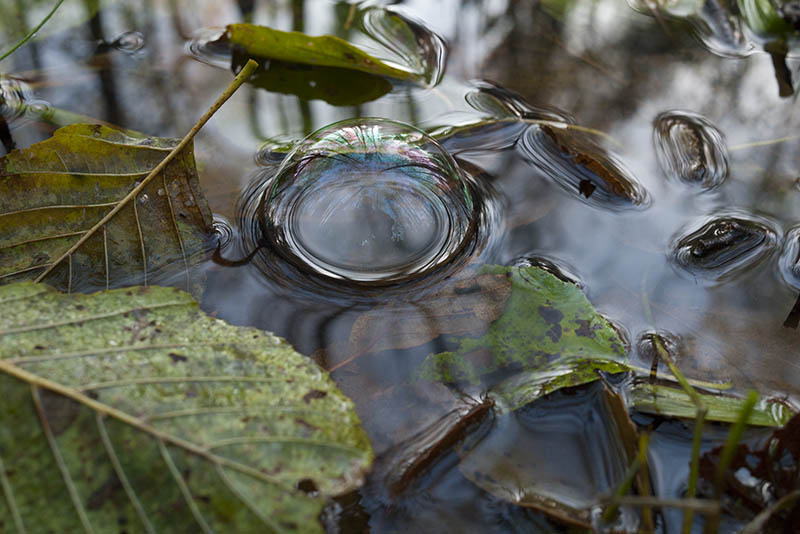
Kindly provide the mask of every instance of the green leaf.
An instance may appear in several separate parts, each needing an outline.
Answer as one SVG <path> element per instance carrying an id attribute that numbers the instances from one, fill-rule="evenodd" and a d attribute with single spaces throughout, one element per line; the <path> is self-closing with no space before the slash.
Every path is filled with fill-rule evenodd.
<path id="1" fill-rule="evenodd" d="M 131 198 L 106 225 L 92 231 L 93 226 L 122 201 L 125 197 L 177 144 L 178 140 L 148 137 L 132 132 L 121 132 L 99 125 L 77 124 L 58 129 L 51 138 L 25 149 L 14 150 L 0 160 L 0 283 L 36 278 L 53 266 L 45 281 L 65 291 L 82 291 L 128 284 L 151 284 L 172 273 L 168 267 L 176 265 L 183 270 L 182 281 L 188 290 L 191 286 L 188 268 L 212 246 L 213 232 L 211 214 L 200 188 L 191 145 L 171 162 L 160 176 L 156 176 L 135 199 Z M 83 237 L 89 237 L 76 251 L 54 266 L 58 259 Z"/>
<path id="2" fill-rule="evenodd" d="M 423 363 L 420 376 L 426 379 L 448 383 L 467 382 L 475 384 L 492 380 L 488 375 L 499 372 L 524 371 L 523 375 L 516 377 L 512 387 L 501 387 L 502 397 L 515 406 L 521 406 L 544 394 L 566 386 L 576 385 L 598 379 L 597 370 L 620 373 L 630 369 L 625 363 L 624 344 L 608 321 L 597 313 L 579 288 L 538 267 L 516 267 L 490 266 L 485 270 L 494 274 L 506 273 L 512 281 L 511 293 L 503 313 L 490 327 L 486 334 L 477 338 L 463 338 L 457 341 L 459 349 L 429 356 Z"/>
<path id="3" fill-rule="evenodd" d="M 0 389 L 3 393 L 0 428 L 0 524 L 5 531 L 49 532 L 118 532 L 122 523 L 128 532 L 322 532 L 317 518 L 328 497 L 356 489 L 372 460 L 372 450 L 350 400 L 343 396 L 323 370 L 274 335 L 251 328 L 234 327 L 203 314 L 188 294 L 169 288 L 129 288 L 88 295 L 62 295 L 46 285 L 27 283 L 0 286 Z"/>
<path id="4" fill-rule="evenodd" d="M 392 85 L 386 78 L 358 71 L 333 67 L 306 65 L 276 61 L 271 61 L 258 69 L 248 82 L 251 85 L 273 92 L 295 95 L 304 100 L 322 100 L 332 105 L 341 106 L 358 105 L 375 100 L 391 91 Z M 233 69 L 237 70 L 247 60 L 234 53 Z"/>
<path id="5" fill-rule="evenodd" d="M 229 42 L 252 56 L 277 60 L 284 62 L 355 70 L 375 75 L 411 81 L 421 80 L 421 74 L 394 67 L 370 55 L 344 40 L 330 35 L 310 36 L 300 32 L 286 32 L 263 26 L 242 23 L 227 25 L 226 36 Z"/>
<path id="6" fill-rule="evenodd" d="M 635 384 L 630 393 L 631 406 L 640 412 L 665 416 L 693 419 L 696 417 L 696 407 L 685 391 L 671 386 L 643 383 Z M 746 399 L 727 395 L 715 394 L 706 394 L 698 392 L 708 411 L 705 418 L 707 420 L 730 423 L 736 422 Z M 768 399 L 763 399 L 758 401 L 747 422 L 749 425 L 766 426 L 783 426 L 794 414 L 786 404 Z"/>

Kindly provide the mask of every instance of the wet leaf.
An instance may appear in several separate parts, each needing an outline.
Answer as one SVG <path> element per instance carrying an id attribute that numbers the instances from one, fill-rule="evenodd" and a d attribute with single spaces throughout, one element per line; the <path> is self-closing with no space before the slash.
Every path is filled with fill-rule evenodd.
<path id="1" fill-rule="evenodd" d="M 378 307 L 359 316 L 353 326 L 349 340 L 351 357 L 388 350 L 398 350 L 419 346 L 444 334 L 458 335 L 484 333 L 488 325 L 502 314 L 511 290 L 511 283 L 504 274 L 483 274 L 478 276 L 462 279 L 448 285 L 442 290 L 417 302 L 404 303 L 398 302 Z"/>
<path id="2" fill-rule="evenodd" d="M 332 35 L 311 36 L 298 32 L 286 32 L 263 26 L 242 23 L 227 25 L 226 37 L 229 42 L 252 56 L 272 59 L 284 62 L 355 70 L 371 74 L 404 80 L 415 81 L 421 79 L 421 74 L 394 67 L 370 55 L 346 41 Z"/>
<path id="3" fill-rule="evenodd" d="M 295 95 L 304 100 L 322 100 L 332 105 L 341 106 L 357 105 L 375 100 L 392 90 L 392 84 L 383 77 L 348 69 L 272 61 L 260 67 L 249 81 L 251 85 L 273 92 Z M 247 58 L 234 53 L 233 69 L 237 70 L 246 62 Z"/>
<path id="4" fill-rule="evenodd" d="M 0 521 L 28 532 L 117 532 L 120 524 L 139 532 L 322 532 L 316 519 L 328 497 L 355 489 L 372 460 L 372 451 L 353 407 L 324 372 L 277 337 L 255 329 L 235 327 L 203 314 L 188 294 L 168 288 L 128 288 L 90 295 L 64 295 L 43 284 L 22 283 L 0 287 L 0 389 L 5 397 L 0 416 L 0 477 L 5 498 L 0 500 Z"/>
<path id="5" fill-rule="evenodd" d="M 634 408 L 641 412 L 666 416 L 695 419 L 697 409 L 684 390 L 665 385 L 638 383 L 630 390 L 630 400 Z M 708 410 L 705 420 L 733 423 L 738 419 L 744 402 L 743 398 L 719 394 L 706 394 L 698 392 Z M 785 424 L 793 414 L 784 403 L 768 400 L 760 400 L 756 406 L 747 422 L 749 425 L 766 426 L 779 426 Z"/>
<path id="6" fill-rule="evenodd" d="M 51 138 L 25 149 L 14 150 L 0 161 L 0 283 L 36 278 L 54 267 L 43 280 L 65 291 L 83 291 L 129 284 L 152 284 L 171 274 L 169 265 L 182 269 L 181 284 L 190 289 L 189 267 L 210 248 L 214 236 L 210 211 L 200 189 L 191 145 L 179 155 L 134 198 L 127 202 L 106 225 L 91 233 L 92 227 L 121 202 L 124 198 L 177 144 L 178 140 L 150 137 L 130 132 L 121 132 L 99 125 L 77 124 L 58 129 Z M 59 263 L 53 263 L 88 233 L 88 238 L 76 251 Z"/>
<path id="7" fill-rule="evenodd" d="M 524 372 L 522 376 L 513 378 L 514 383 L 501 386 L 501 396 L 514 406 L 520 406 L 543 394 L 568 385 L 575 385 L 598 379 L 597 370 L 612 372 L 626 372 L 624 344 L 608 321 L 597 313 L 579 288 L 538 267 L 518 267 L 490 266 L 484 271 L 491 274 L 507 274 L 511 280 L 511 293 L 503 314 L 490 326 L 486 335 L 458 340 L 458 350 L 428 356 L 419 374 L 422 378 L 450 383 L 467 382 L 477 385 L 483 378 L 485 385 L 490 385 L 498 379 L 486 376 L 493 373 Z"/>

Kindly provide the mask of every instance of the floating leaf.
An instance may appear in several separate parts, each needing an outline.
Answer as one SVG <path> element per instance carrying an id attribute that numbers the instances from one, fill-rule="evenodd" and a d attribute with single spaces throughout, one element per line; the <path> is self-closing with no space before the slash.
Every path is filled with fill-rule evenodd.
<path id="1" fill-rule="evenodd" d="M 0 388 L 5 396 L 0 418 L 0 482 L 4 498 L 0 500 L 0 525 L 22 532 L 116 532 L 121 522 L 139 532 L 322 532 L 316 519 L 328 497 L 355 489 L 370 464 L 373 454 L 353 407 L 324 372 L 277 337 L 255 329 L 235 327 L 203 314 L 188 294 L 168 288 L 128 288 L 90 295 L 63 295 L 43 284 L 22 283 L 0 287 Z"/>
<path id="2" fill-rule="evenodd" d="M 641 412 L 665 416 L 695 419 L 697 408 L 685 391 L 672 386 L 643 383 L 635 385 L 630 392 L 630 400 L 634 408 Z M 737 421 L 745 400 L 741 398 L 722 394 L 705 394 L 698 392 L 708 411 L 704 419 L 709 420 L 730 423 Z M 777 401 L 760 400 L 747 421 L 748 425 L 767 426 L 779 426 L 785 424 L 793 414 L 786 404 Z"/>
<path id="3" fill-rule="evenodd" d="M 263 26 L 242 23 L 228 25 L 225 36 L 230 43 L 252 56 L 277 60 L 290 63 L 349 69 L 376 75 L 404 80 L 415 81 L 420 79 L 420 74 L 400 69 L 383 62 L 351 44 L 337 37 L 329 35 L 311 36 L 298 32 L 286 32 Z"/>
<path id="4" fill-rule="evenodd" d="M 517 387 L 512 389 L 504 396 L 517 397 L 517 389 L 536 382 L 538 392 L 534 396 L 524 395 L 526 403 L 545 393 L 566 385 L 574 385 L 597 379 L 597 369 L 613 372 L 626 372 L 624 344 L 608 321 L 598 314 L 579 288 L 538 267 L 516 267 L 488 266 L 484 272 L 495 274 L 509 274 L 511 281 L 511 294 L 502 316 L 492 324 L 486 334 L 477 338 L 465 338 L 458 341 L 459 347 L 456 351 L 431 355 L 426 359 L 420 372 L 421 377 L 448 383 L 469 382 L 475 384 L 488 375 L 500 371 L 530 371 Z"/>
<path id="5" fill-rule="evenodd" d="M 394 303 L 378 307 L 359 316 L 352 327 L 350 338 L 350 357 L 392 349 L 396 350 L 419 346 L 444 334 L 458 335 L 484 333 L 488 325 L 502 314 L 512 286 L 504 274 L 483 274 L 478 276 L 458 280 L 454 283 L 449 284 L 440 291 L 417 302 L 407 303 Z"/>
<path id="6" fill-rule="evenodd" d="M 198 256 L 210 248 L 213 234 L 211 214 L 200 189 L 191 145 L 179 155 L 134 198 L 130 199 L 107 224 L 92 232 L 93 226 L 123 201 L 128 193 L 178 144 L 178 140 L 149 137 L 130 132 L 121 132 L 99 125 L 77 124 L 58 129 L 51 138 L 25 149 L 14 150 L 0 161 L 0 283 L 36 278 L 52 268 L 44 281 L 66 291 L 87 290 L 129 284 L 149 284 L 163 277 L 170 266 L 176 264 L 185 271 L 185 287 L 190 288 L 188 269 Z M 59 263 L 53 263 L 84 237 L 89 237 L 77 250 Z"/>

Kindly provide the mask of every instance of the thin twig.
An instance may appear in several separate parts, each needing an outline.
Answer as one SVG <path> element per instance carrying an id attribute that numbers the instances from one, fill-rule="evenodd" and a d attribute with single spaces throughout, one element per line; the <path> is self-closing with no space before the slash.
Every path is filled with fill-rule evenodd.
<path id="1" fill-rule="evenodd" d="M 35 35 L 54 14 L 65 0 L 59 0 L 56 4 L 40 23 L 35 27 L 12 48 L 0 57 L 0 61 L 5 59 L 35 36 Z"/>
<path id="2" fill-rule="evenodd" d="M 224 91 L 171 152 L 132 190 L 107 214 L 81 237 L 76 243 L 49 265 L 47 269 L 36 278 L 34 282 L 40 282 L 48 275 L 63 261 L 72 254 L 101 228 L 106 224 L 124 207 L 143 190 L 152 179 L 163 171 L 166 166 L 190 143 L 198 132 L 219 109 L 248 78 L 259 65 L 251 59 Z"/>

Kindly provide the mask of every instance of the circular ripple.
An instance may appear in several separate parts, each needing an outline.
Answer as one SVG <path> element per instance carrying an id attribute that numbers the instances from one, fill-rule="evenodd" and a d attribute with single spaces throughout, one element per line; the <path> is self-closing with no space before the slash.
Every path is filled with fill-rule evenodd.
<path id="1" fill-rule="evenodd" d="M 730 278 L 752 267 L 775 249 L 778 238 L 778 232 L 770 221 L 755 216 L 735 213 L 737 214 L 720 214 L 706 221 L 697 229 L 676 240 L 673 246 L 673 260 L 684 271 L 708 280 L 721 280 Z"/>
<path id="2" fill-rule="evenodd" d="M 312 134 L 292 149 L 274 175 L 264 176 L 253 186 L 244 200 L 242 217 L 252 241 L 265 247 L 265 262 L 272 278 L 293 278 L 293 284 L 311 275 L 317 283 L 388 286 L 418 279 L 461 261 L 485 246 L 488 241 L 486 227 L 497 214 L 484 203 L 491 195 L 466 172 L 427 134 L 408 125 L 383 119 L 357 119 L 335 123 Z"/>
<path id="3" fill-rule="evenodd" d="M 705 189 L 712 189 L 722 184 L 728 175 L 728 160 L 726 143 L 721 132 L 705 118 L 695 113 L 683 111 L 671 111 L 659 114 L 654 121 L 654 142 L 661 168 L 668 178 L 699 186 Z"/>

